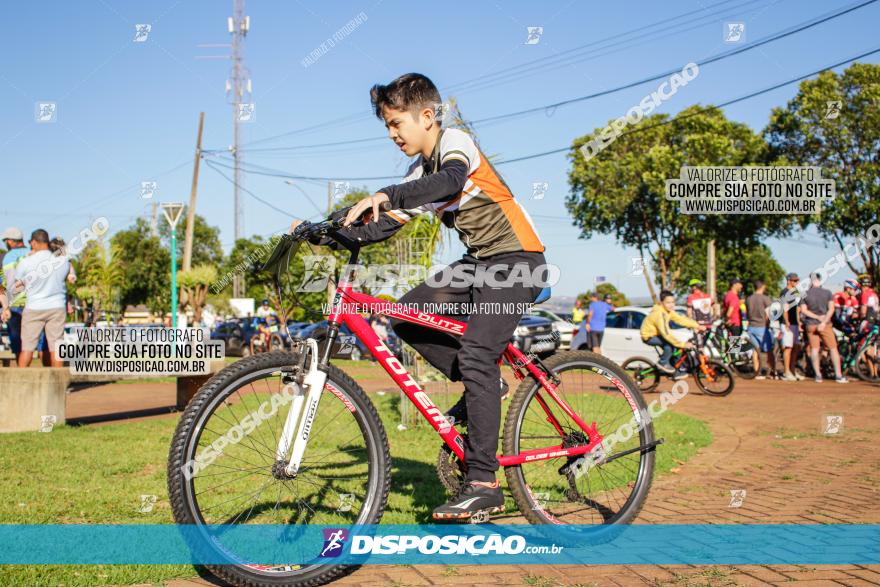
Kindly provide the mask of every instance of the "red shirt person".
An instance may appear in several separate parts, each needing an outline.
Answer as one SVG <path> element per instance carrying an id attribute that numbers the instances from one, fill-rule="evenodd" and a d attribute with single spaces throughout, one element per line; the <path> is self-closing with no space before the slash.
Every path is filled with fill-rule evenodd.
<path id="1" fill-rule="evenodd" d="M 712 324 L 712 298 L 705 292 L 700 289 L 703 283 L 700 279 L 691 279 L 688 286 L 691 287 L 691 292 L 686 301 L 688 317 L 700 324 L 706 326 Z"/>
<path id="2" fill-rule="evenodd" d="M 735 278 L 730 281 L 730 288 L 723 298 L 723 317 L 728 328 L 733 335 L 738 336 L 742 335 L 742 317 L 740 311 L 740 303 L 739 294 L 742 290 L 743 286 L 741 280 Z"/>

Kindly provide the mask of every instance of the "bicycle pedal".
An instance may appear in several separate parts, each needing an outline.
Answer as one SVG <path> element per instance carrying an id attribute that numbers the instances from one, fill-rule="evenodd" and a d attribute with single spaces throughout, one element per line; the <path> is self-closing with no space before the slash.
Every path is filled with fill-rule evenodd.
<path id="1" fill-rule="evenodd" d="M 466 521 L 475 524 L 488 522 L 491 515 L 492 514 L 505 512 L 505 505 L 501 505 L 493 507 L 479 510 L 472 512 L 465 512 L 453 514 L 433 514 L 433 519 L 439 521 Z"/>

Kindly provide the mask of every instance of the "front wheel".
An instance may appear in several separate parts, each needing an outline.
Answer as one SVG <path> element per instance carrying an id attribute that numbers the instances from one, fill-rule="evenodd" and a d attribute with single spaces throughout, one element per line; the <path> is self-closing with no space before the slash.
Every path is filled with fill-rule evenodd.
<path id="1" fill-rule="evenodd" d="M 658 386 L 661 375 L 659 370 L 654 362 L 644 357 L 632 357 L 624 362 L 622 367 L 638 386 L 640 391 L 644 393 L 652 391 Z"/>
<path id="2" fill-rule="evenodd" d="M 734 376 L 732 370 L 721 361 L 713 360 L 706 360 L 704 363 L 697 365 L 694 374 L 697 385 L 704 394 L 715 396 L 724 396 L 728 395 L 733 391 L 735 384 Z"/>
<path id="3" fill-rule="evenodd" d="M 184 411 L 172 440 L 167 471 L 169 496 L 176 523 L 193 527 L 205 537 L 193 545 L 200 550 L 219 552 L 234 565 L 205 564 L 212 573 L 234 585 L 244 587 L 321 585 L 355 570 L 354 566 L 328 564 L 314 552 L 303 553 L 299 559 L 280 564 L 251 559 L 224 541 L 224 535 L 209 535 L 210 529 L 219 524 L 284 525 L 295 531 L 309 525 L 343 526 L 378 523 L 384 511 L 390 488 L 390 458 L 385 430 L 374 407 L 361 388 L 347 375 L 331 364 L 298 473 L 294 478 L 283 474 L 284 461 L 277 460 L 276 449 L 289 411 L 294 404 L 296 387 L 290 375 L 300 356 L 289 352 L 268 352 L 243 359 L 221 370 L 202 387 Z"/>
<path id="4" fill-rule="evenodd" d="M 537 524 L 626 524 L 634 519 L 644 503 L 651 483 L 655 460 L 655 446 L 653 425 L 638 387 L 621 367 L 603 357 L 588 351 L 565 351 L 554 355 L 543 363 L 561 381 L 554 391 L 588 427 L 594 422 L 603 442 L 586 455 L 528 462 L 504 469 L 516 505 L 528 521 Z M 590 443 L 587 435 L 533 376 L 524 379 L 514 394 L 506 418 L 503 437 L 503 454 L 514 455 L 536 449 L 558 446 L 571 447 Z M 549 419 L 545 405 L 555 418 Z"/>

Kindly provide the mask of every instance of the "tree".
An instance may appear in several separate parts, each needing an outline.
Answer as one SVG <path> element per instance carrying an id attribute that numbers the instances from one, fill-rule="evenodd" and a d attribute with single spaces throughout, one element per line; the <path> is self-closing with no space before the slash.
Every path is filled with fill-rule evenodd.
<path id="1" fill-rule="evenodd" d="M 220 231 L 218 227 L 208 225 L 206 219 L 197 213 L 194 217 L 193 236 L 193 245 L 191 263 L 192 267 L 205 264 L 219 267 L 223 260 L 223 253 L 220 238 Z M 182 264 L 185 241 L 181 227 L 185 226 L 185 222 L 178 225 L 177 252 L 177 264 Z M 162 242 L 166 249 L 170 249 L 170 227 L 167 222 L 162 221 L 159 230 Z M 181 218 L 185 220 L 187 213 L 186 205 L 181 213 Z"/>
<path id="2" fill-rule="evenodd" d="M 880 217 L 880 122 L 880 65 L 855 63 L 839 75 L 832 71 L 822 72 L 817 78 L 803 81 L 796 96 L 783 108 L 775 108 L 764 134 L 776 163 L 821 167 L 823 176 L 836 181 L 836 197 L 832 203 L 823 205 L 821 213 L 803 220 L 803 224 L 813 223 L 825 240 L 837 242 L 850 269 L 856 273 L 868 272 L 876 283 L 880 278 L 880 253 L 875 246 L 856 254 L 844 251 L 844 247 L 852 242 Z"/>
<path id="3" fill-rule="evenodd" d="M 123 308 L 128 305 L 144 304 L 155 314 L 163 314 L 168 311 L 170 304 L 170 250 L 161 244 L 159 237 L 150 237 L 150 227 L 144 219 L 138 218 L 134 225 L 113 235 L 110 243 L 117 248 L 119 261 L 124 278 L 120 288 L 121 304 Z"/>
<path id="4" fill-rule="evenodd" d="M 210 285 L 217 281 L 217 269 L 211 265 L 202 264 L 185 271 L 181 271 L 177 277 L 181 292 L 179 306 L 184 309 L 188 304 L 193 310 L 193 322 L 200 322 Z"/>
<path id="5" fill-rule="evenodd" d="M 704 248 L 707 240 L 714 239 L 720 244 L 741 246 L 756 243 L 760 238 L 774 234 L 787 234 L 791 223 L 790 217 L 776 215 L 687 215 L 680 212 L 678 203 L 665 199 L 665 180 L 679 177 L 682 166 L 736 166 L 762 163 L 766 157 L 766 145 L 747 125 L 728 120 L 719 108 L 694 105 L 684 110 L 673 120 L 663 113 L 647 117 L 632 130 L 619 136 L 595 157 L 587 161 L 579 148 L 600 134 L 601 128 L 574 141 L 569 176 L 571 193 L 566 200 L 566 205 L 580 231 L 580 238 L 588 239 L 594 234 L 612 234 L 622 244 L 636 248 L 644 259 L 647 255 L 657 270 L 658 283 L 663 288 L 675 288 L 680 280 L 684 261 L 695 248 Z"/>
<path id="6" fill-rule="evenodd" d="M 76 290 L 77 297 L 92 304 L 94 314 L 96 318 L 101 312 L 111 312 L 116 311 L 120 313 L 125 309 L 119 307 L 119 295 L 124 276 L 119 258 L 119 248 L 112 245 L 109 254 L 100 240 L 93 240 L 88 243 L 78 257 L 79 263 L 78 286 Z"/>
<path id="7" fill-rule="evenodd" d="M 606 282 L 596 285 L 596 291 L 601 301 L 607 293 L 612 296 L 612 304 L 617 307 L 627 306 L 631 304 L 626 295 L 619 291 L 612 283 Z M 592 289 L 578 295 L 576 299 L 580 299 L 585 307 L 591 302 L 590 297 L 592 293 Z"/>
<path id="8" fill-rule="evenodd" d="M 769 247 L 761 243 L 746 247 L 724 247 L 716 248 L 716 281 L 719 291 L 723 292 L 731 279 L 738 278 L 742 280 L 746 291 L 752 293 L 754 280 L 762 280 L 767 285 L 766 294 L 775 298 L 780 292 L 785 272 L 773 256 Z M 682 268 L 681 277 L 674 290 L 679 296 L 690 292 L 687 283 L 692 279 L 706 280 L 707 254 L 705 247 L 694 251 L 685 258 Z"/>

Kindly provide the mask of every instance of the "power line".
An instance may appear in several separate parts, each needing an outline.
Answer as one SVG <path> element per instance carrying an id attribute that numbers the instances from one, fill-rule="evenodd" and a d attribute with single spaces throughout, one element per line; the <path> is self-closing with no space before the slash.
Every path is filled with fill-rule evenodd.
<path id="1" fill-rule="evenodd" d="M 228 181 L 258 201 L 278 212 L 282 213 L 291 218 L 297 218 L 288 212 L 263 199 L 244 187 L 236 184 L 235 180 L 231 178 L 215 167 L 216 163 L 209 160 L 205 160 L 206 165 L 222 176 Z M 234 169 L 234 167 L 228 166 L 223 166 L 229 169 Z"/>
<path id="2" fill-rule="evenodd" d="M 876 2 L 878 0 L 867 0 L 860 3 L 829 12 L 739 48 L 719 53 L 696 63 L 702 66 L 729 58 L 814 27 Z M 538 112 L 554 111 L 560 107 L 608 95 L 646 83 L 660 80 L 680 71 L 677 69 L 671 69 L 645 78 L 591 94 L 523 110 L 470 121 L 475 125 L 515 118 Z M 386 137 L 376 137 L 326 143 L 260 149 L 264 151 L 274 150 L 278 151 L 303 149 L 380 141 Z M 299 130 L 272 136 L 247 144 L 253 144 L 272 140 L 300 132 Z M 321 127 L 320 124 L 300 130 L 308 130 Z M 338 120 L 350 119 L 353 115 Z M 244 151 L 256 151 L 251 148 Z"/>
<path id="3" fill-rule="evenodd" d="M 827 70 L 835 68 L 879 52 L 880 48 L 873 50 L 809 73 L 743 96 L 701 109 L 695 112 L 675 117 L 665 121 L 650 125 L 642 126 L 623 132 L 618 136 L 634 134 L 662 126 L 706 112 L 713 109 L 725 107 L 736 103 L 741 102 L 803 80 Z M 572 145 L 531 155 L 500 161 L 493 165 L 501 165 L 555 154 L 572 150 Z"/>
<path id="4" fill-rule="evenodd" d="M 456 92 L 465 91 L 484 90 L 528 77 L 534 72 L 543 73 L 574 65 L 589 60 L 613 54 L 672 36 L 676 36 L 697 29 L 726 17 L 724 13 L 741 10 L 746 6 L 762 0 L 749 0 L 739 5 L 728 7 L 713 13 L 688 20 L 679 19 L 718 5 L 713 5 L 696 11 L 692 11 L 617 35 L 607 37 L 580 47 L 575 48 L 505 69 L 481 78 L 474 78 L 471 82 L 454 86 Z M 675 25 L 658 30 L 637 35 L 629 39 L 620 38 L 635 32 L 663 24 L 672 20 L 676 21 Z M 605 45 L 574 55 L 565 55 L 604 43 Z M 689 27 L 684 26 L 695 22 L 698 24 Z"/>
<path id="5" fill-rule="evenodd" d="M 697 65 L 702 66 L 729 58 L 803 31 L 866 6 L 874 3 L 879 0 L 867 0 L 857 5 L 848 7 L 834 12 L 826 16 L 820 17 L 791 29 L 775 34 L 739 48 L 715 55 L 697 62 Z M 673 69 L 671 70 L 606 90 L 537 107 L 471 121 L 475 125 L 482 123 L 521 116 L 533 113 L 557 109 L 557 108 L 607 95 L 653 81 L 668 77 L 681 70 Z"/>
<path id="6" fill-rule="evenodd" d="M 661 126 L 667 125 L 714 109 L 726 107 L 770 92 L 780 88 L 803 80 L 827 70 L 832 69 L 880 52 L 880 48 L 878 48 L 808 73 L 742 96 L 703 108 L 697 111 L 675 117 L 668 120 L 649 125 L 640 126 L 622 133 L 620 136 L 642 132 Z M 260 169 L 246 169 L 247 173 L 287 179 L 298 179 L 310 181 L 328 181 L 336 180 L 361 181 L 399 179 L 400 175 L 388 176 L 334 178 L 297 175 L 263 166 L 247 164 L 251 167 Z M 515 158 L 494 162 L 493 165 L 502 165 L 546 156 L 571 151 L 573 146 L 564 147 Z M 229 165 L 216 164 L 231 169 Z"/>
<path id="7" fill-rule="evenodd" d="M 298 175 L 285 172 L 281 170 L 276 170 L 262 166 L 256 166 L 248 163 L 249 168 L 244 169 L 247 173 L 251 174 L 282 178 L 285 179 L 294 179 L 320 181 L 363 181 L 399 179 L 400 175 L 378 176 L 346 177 L 332 177 L 310 176 Z M 228 169 L 232 169 L 232 167 L 221 163 L 213 162 Z M 255 168 L 262 168 L 270 171 L 262 171 Z"/>

